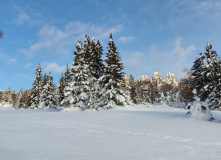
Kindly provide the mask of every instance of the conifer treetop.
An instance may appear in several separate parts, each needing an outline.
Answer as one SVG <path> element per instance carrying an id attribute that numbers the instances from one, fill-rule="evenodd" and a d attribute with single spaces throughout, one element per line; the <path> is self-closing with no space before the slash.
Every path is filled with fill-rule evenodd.
<path id="1" fill-rule="evenodd" d="M 210 42 L 207 42 L 206 51 L 208 52 L 212 52 L 212 46 Z"/>
<path id="2" fill-rule="evenodd" d="M 95 39 L 96 38 L 92 37 L 92 44 L 95 44 Z"/>
<path id="3" fill-rule="evenodd" d="M 112 42 L 113 41 L 112 34 L 111 32 L 110 34 L 110 38 L 109 36 L 110 40 L 108 41 Z"/>
<path id="4" fill-rule="evenodd" d="M 83 48 L 82 47 L 82 45 L 80 41 L 78 41 L 77 46 L 76 48 L 79 49 Z"/>

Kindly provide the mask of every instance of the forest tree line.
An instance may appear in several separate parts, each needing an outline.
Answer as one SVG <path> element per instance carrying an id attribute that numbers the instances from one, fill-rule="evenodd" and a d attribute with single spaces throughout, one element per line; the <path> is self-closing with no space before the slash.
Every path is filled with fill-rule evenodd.
<path id="1" fill-rule="evenodd" d="M 42 77 L 41 65 L 39 64 L 36 70 L 36 76 L 31 89 L 24 92 L 22 90 L 13 97 L 10 89 L 1 94 L 1 104 L 9 103 L 13 103 L 14 108 L 35 109 L 47 108 L 54 109 L 58 108 L 77 107 L 81 108 L 82 110 L 89 109 L 93 109 L 97 110 L 101 109 L 109 109 L 118 106 L 123 106 L 130 103 L 129 93 L 124 82 L 124 75 L 123 68 L 124 68 L 121 57 L 120 57 L 112 37 L 111 33 L 107 51 L 105 60 L 102 59 L 103 49 L 99 41 L 95 42 L 95 39 L 90 40 L 89 36 L 85 35 L 84 45 L 79 41 L 74 52 L 74 60 L 71 67 L 66 69 L 65 73 L 61 75 L 59 86 L 56 88 L 51 73 L 46 74 Z"/>
<path id="2" fill-rule="evenodd" d="M 216 52 L 212 50 L 212 45 L 208 43 L 204 54 L 200 53 L 194 62 L 193 65 L 184 78 L 178 81 L 175 78 L 174 74 L 168 74 L 165 79 L 157 72 L 154 73 L 153 77 L 149 78 L 148 77 L 135 79 L 132 75 L 126 77 L 123 71 L 124 67 L 112 37 L 110 33 L 110 40 L 108 44 L 108 51 L 106 54 L 106 59 L 102 61 L 103 48 L 98 40 L 95 44 L 95 39 L 90 40 L 89 36 L 85 35 L 84 45 L 79 41 L 74 52 L 74 60 L 72 66 L 66 68 L 65 73 L 62 72 L 58 88 L 54 83 L 52 73 L 46 74 L 42 77 L 41 68 L 40 63 L 36 70 L 36 76 L 32 85 L 32 89 L 16 93 L 9 88 L 9 89 L 4 92 L 0 91 L 0 104 L 13 104 L 14 108 L 33 109 L 49 108 L 51 109 L 71 107 L 78 107 L 83 110 L 88 109 L 93 109 L 98 110 L 102 108 L 107 109 L 132 103 L 137 104 L 165 103 L 172 106 L 179 107 L 184 107 L 194 101 L 206 101 L 209 105 L 211 110 L 220 108 L 221 90 L 220 86 L 221 82 L 221 62 Z"/>

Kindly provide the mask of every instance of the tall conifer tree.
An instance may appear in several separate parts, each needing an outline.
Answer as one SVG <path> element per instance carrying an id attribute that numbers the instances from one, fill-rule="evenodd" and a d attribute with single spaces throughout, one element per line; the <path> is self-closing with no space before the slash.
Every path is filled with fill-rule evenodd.
<path id="1" fill-rule="evenodd" d="M 192 72 L 193 79 L 195 99 L 197 99 L 197 98 L 201 101 L 208 103 L 211 110 L 220 106 L 220 94 L 221 86 L 220 82 L 221 78 L 221 70 L 220 61 L 218 56 L 216 52 L 212 50 L 212 46 L 209 42 L 206 47 L 206 51 L 204 55 L 200 53 L 194 64 L 192 68 L 193 74 Z"/>
<path id="2" fill-rule="evenodd" d="M 101 88 L 99 101 L 100 103 L 100 107 L 104 108 L 105 109 L 109 109 L 118 106 L 122 106 L 128 104 L 129 104 L 129 97 L 121 87 L 124 80 L 124 72 L 122 71 L 124 67 L 123 66 L 122 60 L 120 57 L 114 42 L 113 41 L 112 34 L 110 34 L 110 40 L 108 44 L 109 46 L 106 60 L 105 61 L 106 63 L 104 71 L 104 75 L 98 80 L 100 80 Z"/>
<path id="3" fill-rule="evenodd" d="M 58 91 L 58 99 L 59 105 L 65 97 L 64 94 L 65 82 L 64 77 L 62 72 L 62 74 L 59 82 Z"/>
<path id="4" fill-rule="evenodd" d="M 64 75 L 64 82 L 66 86 L 70 78 L 70 71 L 67 63 L 66 69 Z"/>
<path id="5" fill-rule="evenodd" d="M 31 91 L 30 102 L 30 107 L 31 109 L 35 109 L 38 108 L 40 98 L 40 94 L 42 90 L 42 79 L 41 68 L 40 63 L 39 63 L 35 73 L 36 73 L 36 76 L 34 80 L 33 87 Z"/>
<path id="6" fill-rule="evenodd" d="M 46 85 L 49 77 L 48 76 L 45 72 L 43 79 L 42 86 Z"/>
<path id="7" fill-rule="evenodd" d="M 92 38 L 91 49 L 91 60 L 90 64 L 92 75 L 97 81 L 104 73 L 104 67 L 102 58 L 103 52 L 103 48 L 100 43 L 98 39 L 97 44 L 95 44 L 95 40 L 96 39 Z"/>
<path id="8" fill-rule="evenodd" d="M 43 89 L 40 95 L 40 103 L 38 107 L 38 108 L 42 109 L 46 108 L 47 109 L 55 109 L 57 108 L 57 104 L 56 89 L 55 83 L 53 82 L 53 78 L 51 74 L 51 71 L 48 76 L 48 78 L 45 85 L 44 84 Z"/>
<path id="9" fill-rule="evenodd" d="M 93 81 L 89 66 L 86 59 L 85 50 L 80 42 L 78 42 L 77 47 L 76 46 L 77 50 L 74 54 L 75 56 L 72 68 L 71 69 L 70 75 L 70 79 L 67 86 L 65 88 L 65 98 L 62 102 L 63 107 L 78 107 L 82 109 L 83 110 L 88 109 L 93 106 L 92 102 L 93 100 L 91 97 L 91 89 L 93 89 Z"/>
<path id="10" fill-rule="evenodd" d="M 194 86 L 195 97 L 198 96 L 196 97 L 200 98 L 201 92 L 201 90 L 204 85 L 202 71 L 203 73 L 203 67 L 202 69 L 203 62 L 205 58 L 205 55 L 204 57 L 200 51 L 199 54 L 195 61 L 194 60 L 194 64 L 191 69 L 192 71 L 191 77 L 193 77 L 193 82 L 192 82 Z"/>

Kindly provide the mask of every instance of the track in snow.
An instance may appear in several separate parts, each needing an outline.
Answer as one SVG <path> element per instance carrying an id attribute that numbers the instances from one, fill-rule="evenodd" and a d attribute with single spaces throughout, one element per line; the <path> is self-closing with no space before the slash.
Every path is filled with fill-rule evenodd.
<path id="1" fill-rule="evenodd" d="M 95 159 L 100 159 L 104 160 L 109 159 L 136 159 L 140 160 L 153 159 L 166 159 L 170 160 L 195 159 L 220 159 L 221 155 L 221 139 L 220 135 L 221 131 L 221 123 L 213 122 L 209 122 L 186 118 L 185 115 L 186 111 L 165 106 L 152 106 L 148 108 L 143 106 L 131 106 L 123 109 L 117 109 L 106 111 L 95 112 L 91 111 L 84 112 L 78 111 L 69 112 L 41 110 L 12 110 L 8 108 L 0 109 L 0 159 L 19 159 L 23 160 L 27 159 L 76 159 L 80 160 Z M 214 114 L 219 118 L 221 114 L 217 112 Z"/>

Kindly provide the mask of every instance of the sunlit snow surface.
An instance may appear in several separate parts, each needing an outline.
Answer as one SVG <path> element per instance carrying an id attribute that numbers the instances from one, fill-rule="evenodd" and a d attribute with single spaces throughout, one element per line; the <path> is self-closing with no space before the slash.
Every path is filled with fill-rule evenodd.
<path id="1" fill-rule="evenodd" d="M 9 107 L 0 106 L 0 159 L 5 160 L 74 160 L 158 160 L 162 159 L 167 160 L 209 160 L 220 160 L 221 154 L 221 112 L 213 112 L 213 116 L 218 120 L 212 122 L 206 121 L 202 121 L 185 117 L 186 110 L 178 109 L 160 105 L 155 105 L 148 107 L 144 105 L 138 106 L 131 106 L 121 109 L 114 109 L 106 111 L 79 111 L 65 112 L 58 110 L 13 110 Z"/>

